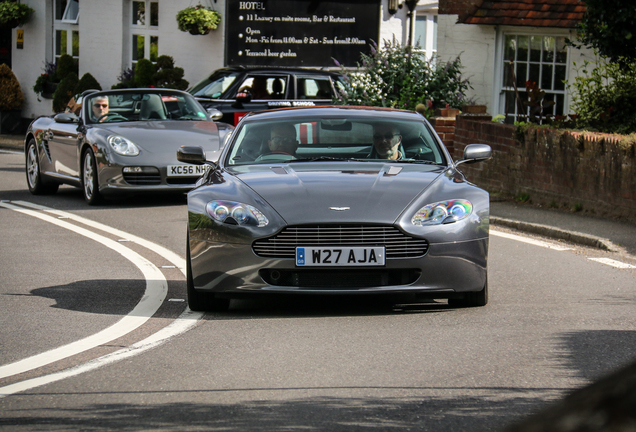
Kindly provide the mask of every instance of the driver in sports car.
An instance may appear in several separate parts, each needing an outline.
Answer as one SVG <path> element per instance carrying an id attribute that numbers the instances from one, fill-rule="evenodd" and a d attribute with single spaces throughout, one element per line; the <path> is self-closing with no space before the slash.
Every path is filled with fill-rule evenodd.
<path id="1" fill-rule="evenodd" d="M 268 141 L 268 146 L 271 154 L 287 154 L 295 156 L 299 143 L 296 137 L 296 130 L 294 126 L 290 124 L 282 124 L 273 126 L 270 132 L 270 138 Z"/>
<path id="2" fill-rule="evenodd" d="M 100 96 L 93 99 L 92 104 L 92 112 L 96 120 L 103 121 L 102 116 L 108 114 L 109 110 L 109 102 L 108 97 L 104 96 Z"/>

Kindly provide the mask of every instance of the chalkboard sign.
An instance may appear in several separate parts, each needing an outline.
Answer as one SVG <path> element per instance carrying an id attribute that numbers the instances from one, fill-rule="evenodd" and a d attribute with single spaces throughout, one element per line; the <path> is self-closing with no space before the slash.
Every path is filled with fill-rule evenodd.
<path id="1" fill-rule="evenodd" d="M 331 1 L 309 0 L 262 0 L 258 1 L 226 0 L 225 30 L 226 34 L 225 63 L 229 66 L 243 65 L 278 66 L 311 66 L 316 67 L 335 66 L 333 58 L 348 66 L 355 66 L 362 52 L 368 53 L 372 42 L 378 43 L 380 22 L 381 0 L 347 0 Z"/>

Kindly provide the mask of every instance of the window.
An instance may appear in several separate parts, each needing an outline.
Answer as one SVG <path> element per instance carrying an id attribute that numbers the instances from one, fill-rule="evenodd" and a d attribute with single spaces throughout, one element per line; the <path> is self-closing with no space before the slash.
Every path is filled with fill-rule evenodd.
<path id="1" fill-rule="evenodd" d="M 62 22 L 68 24 L 77 24 L 79 19 L 79 5 L 78 0 L 71 0 L 67 2 L 65 1 L 66 5 L 61 19 Z"/>
<path id="2" fill-rule="evenodd" d="M 547 116 L 562 115 L 566 112 L 565 101 L 566 90 L 564 81 L 567 76 L 567 69 L 568 55 L 565 36 L 550 36 L 526 34 L 504 34 L 501 64 L 502 70 L 502 77 L 499 101 L 499 111 L 506 116 L 506 122 L 511 124 L 515 121 L 524 121 L 531 113 L 540 118 Z M 541 106 L 532 112 L 530 107 L 524 102 L 528 100 L 527 83 L 536 86 L 541 90 L 545 91 L 545 95 L 541 101 Z"/>
<path id="3" fill-rule="evenodd" d="M 419 51 L 425 52 L 427 58 L 430 60 L 437 51 L 437 15 L 429 13 L 419 13 L 414 17 L 413 40 L 413 46 Z"/>
<path id="4" fill-rule="evenodd" d="M 159 2 L 143 0 L 141 1 L 131 1 L 132 13 L 131 25 L 132 61 L 134 65 L 139 59 L 146 58 L 153 62 L 157 62 L 158 54 L 159 38 L 158 34 L 159 18 Z"/>
<path id="5" fill-rule="evenodd" d="M 79 28 L 78 24 L 79 18 L 79 4 L 78 0 L 55 0 L 54 7 L 55 20 L 54 21 L 54 54 L 56 59 L 65 54 L 69 54 L 75 58 L 79 58 Z"/>
<path id="6" fill-rule="evenodd" d="M 298 99 L 323 100 L 332 100 L 332 87 L 329 78 L 299 77 L 297 79 L 297 85 Z"/>
<path id="7" fill-rule="evenodd" d="M 239 92 L 245 91 L 250 92 L 252 96 L 252 100 L 264 100 L 281 99 L 285 98 L 287 83 L 287 76 L 276 76 L 257 75 L 253 76 L 248 76 L 239 87 Z"/>

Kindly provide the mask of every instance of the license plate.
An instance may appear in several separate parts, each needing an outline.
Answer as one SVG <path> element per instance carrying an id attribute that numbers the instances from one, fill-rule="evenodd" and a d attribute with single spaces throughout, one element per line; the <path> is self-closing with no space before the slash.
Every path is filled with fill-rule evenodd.
<path id="1" fill-rule="evenodd" d="M 385 247 L 296 247 L 296 266 L 383 266 L 385 263 Z"/>
<path id="2" fill-rule="evenodd" d="M 208 169 L 208 165 L 169 165 L 167 168 L 167 177 L 193 176 L 200 176 L 204 174 Z"/>

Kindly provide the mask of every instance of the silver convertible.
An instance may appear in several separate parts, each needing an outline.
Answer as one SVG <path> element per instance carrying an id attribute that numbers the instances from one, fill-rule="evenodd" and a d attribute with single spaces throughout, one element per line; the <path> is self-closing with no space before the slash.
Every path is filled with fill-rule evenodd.
<path id="1" fill-rule="evenodd" d="M 487 262 L 489 235 L 489 194 L 469 182 L 460 170 L 460 164 L 488 160 L 491 156 L 491 147 L 478 144 L 467 145 L 461 160 L 453 161 L 429 123 L 419 113 L 379 108 L 343 107 L 316 107 L 283 109 L 249 114 L 238 124 L 218 160 L 188 195 L 187 290 L 189 307 L 193 310 L 223 310 L 229 308 L 230 298 L 256 293 L 341 294 L 408 293 L 427 298 L 445 298 L 455 306 L 483 306 L 488 302 Z M 180 161 L 199 165 L 208 164 L 203 149 L 193 146 L 182 146 L 176 155 Z"/>
<path id="2" fill-rule="evenodd" d="M 32 194 L 55 193 L 61 183 L 80 187 L 88 204 L 97 204 L 104 195 L 118 192 L 185 191 L 192 189 L 207 167 L 179 163 L 175 155 L 176 149 L 186 142 L 203 148 L 207 158 L 215 161 L 220 152 L 224 138 L 234 128 L 229 124 L 214 122 L 209 113 L 188 93 L 170 89 L 127 89 L 106 91 L 89 91 L 69 105 L 69 111 L 50 117 L 41 117 L 33 121 L 28 129 L 25 140 L 26 173 L 28 188 Z"/>

